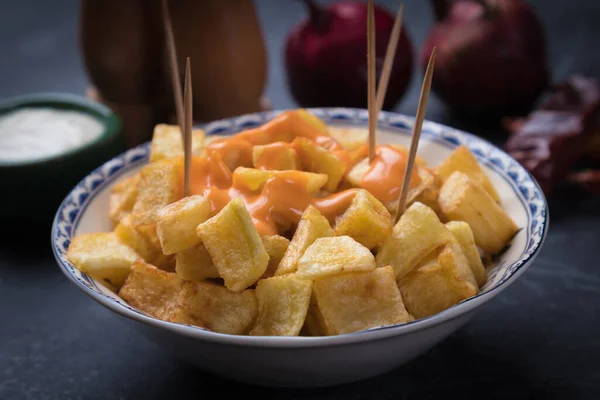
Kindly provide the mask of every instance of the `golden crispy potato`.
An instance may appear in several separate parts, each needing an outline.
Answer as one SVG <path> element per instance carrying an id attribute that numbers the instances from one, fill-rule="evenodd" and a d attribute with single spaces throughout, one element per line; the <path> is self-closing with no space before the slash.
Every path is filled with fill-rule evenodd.
<path id="1" fill-rule="evenodd" d="M 151 264 L 164 271 L 175 273 L 176 271 L 176 255 L 165 255 L 161 253 L 154 260 Z"/>
<path id="2" fill-rule="evenodd" d="M 153 261 L 145 260 L 160 269 L 170 272 L 175 272 L 175 255 L 167 255 L 163 254 L 159 239 L 156 230 L 156 224 L 151 224 L 147 225 L 142 225 L 133 228 L 146 239 L 147 243 L 153 247 L 156 257 L 151 260 Z"/>
<path id="3" fill-rule="evenodd" d="M 398 280 L 402 278 L 414 268 L 433 251 L 440 246 L 450 241 L 452 236 L 448 230 L 441 222 L 433 210 L 419 202 L 415 202 L 406 210 L 394 227 L 391 235 L 386 239 L 376 255 L 377 266 L 381 267 L 389 265 L 393 267 Z"/>
<path id="4" fill-rule="evenodd" d="M 205 135 L 203 146 L 203 148 L 205 148 L 210 144 L 215 141 L 231 138 L 233 136 L 228 135 L 208 134 L 210 135 Z"/>
<path id="5" fill-rule="evenodd" d="M 278 235 L 268 235 L 262 237 L 262 241 L 266 251 L 269 256 L 269 261 L 267 269 L 265 273 L 262 278 L 268 278 L 274 276 L 277 269 L 290 244 L 290 240 L 282 236 Z"/>
<path id="6" fill-rule="evenodd" d="M 156 230 L 156 224 L 150 224 L 146 225 L 134 226 L 134 228 L 142 235 L 146 238 L 148 242 L 153 246 L 157 253 L 162 254 L 162 250 L 158 236 Z M 133 219 L 132 222 L 133 224 Z"/>
<path id="7" fill-rule="evenodd" d="M 356 187 L 350 183 L 347 178 L 347 175 L 355 165 L 363 161 L 368 154 L 368 146 L 366 143 L 362 146 L 351 150 L 346 150 L 346 161 L 347 165 L 346 170 L 346 174 L 343 179 L 338 192 L 341 188 L 352 187 Z"/>
<path id="8" fill-rule="evenodd" d="M 368 142 L 368 130 L 363 128 L 339 127 L 329 127 L 329 135 L 339 143 L 345 148 L 349 150 L 354 150 L 361 147 L 363 145 Z"/>
<path id="9" fill-rule="evenodd" d="M 178 305 L 170 315 L 169 320 L 178 323 L 198 326 L 220 333 L 238 335 L 246 334 L 255 322 L 258 308 L 255 291 L 251 289 L 244 290 L 238 293 L 229 290 L 221 285 L 206 281 L 199 282 L 184 282 L 182 291 Z"/>
<path id="10" fill-rule="evenodd" d="M 131 177 L 126 178 L 118 182 L 112 187 L 109 203 L 109 217 L 115 226 L 123 218 L 131 213 L 137 197 L 137 187 L 140 177 L 139 173 Z"/>
<path id="11" fill-rule="evenodd" d="M 460 281 L 469 283 L 471 286 L 475 287 L 476 293 L 478 290 L 477 281 L 469 265 L 469 262 L 462 250 L 460 243 L 453 236 L 451 241 L 438 249 L 438 262 L 444 267 L 452 271 Z"/>
<path id="12" fill-rule="evenodd" d="M 115 234 L 120 241 L 130 247 L 148 263 L 153 263 L 160 255 L 160 251 L 157 250 L 148 238 L 134 227 L 131 220 L 131 215 L 129 215 L 122 219 L 116 227 L 114 231 Z"/>
<path id="13" fill-rule="evenodd" d="M 301 219 L 288 247 L 275 273 L 276 276 L 292 273 L 296 271 L 298 261 L 308 247 L 318 238 L 323 237 L 332 236 L 333 232 L 328 220 L 312 205 L 305 209 Z"/>
<path id="14" fill-rule="evenodd" d="M 140 180 L 138 184 L 138 192 L 135 204 L 132 211 L 132 221 L 134 226 L 154 224 L 157 222 L 157 212 L 167 205 L 179 200 L 182 196 L 182 189 L 179 184 L 179 178 L 182 172 L 180 160 L 166 160 L 146 165 L 140 172 Z"/>
<path id="15" fill-rule="evenodd" d="M 435 176 L 428 170 L 424 168 L 418 168 L 415 166 L 417 173 L 421 179 L 419 184 L 409 189 L 408 195 L 407 197 L 406 208 L 415 203 L 420 196 L 433 185 L 435 184 Z M 386 207 L 392 215 L 395 215 L 397 208 L 399 200 L 395 200 L 390 202 L 384 203 Z"/>
<path id="16" fill-rule="evenodd" d="M 184 150 L 181 130 L 178 125 L 159 124 L 155 126 L 151 143 L 150 154 L 150 162 L 154 162 L 165 159 L 182 156 L 184 155 Z M 203 130 L 195 129 L 192 132 L 192 142 L 191 146 L 193 155 L 201 155 L 204 144 L 204 138 L 205 134 Z"/>
<path id="17" fill-rule="evenodd" d="M 492 255 L 496 254 L 505 248 L 519 229 L 511 218 L 494 200 L 482 186 L 465 174 L 457 171 L 452 174 L 442 186 L 438 200 L 442 211 L 448 220 L 464 221 L 468 223 L 474 234 L 476 244 L 484 251 Z"/>
<path id="18" fill-rule="evenodd" d="M 345 180 L 353 187 L 360 187 L 363 178 L 370 168 L 370 163 L 368 158 L 364 158 L 364 159 L 357 163 L 346 173 Z"/>
<path id="19" fill-rule="evenodd" d="M 316 239 L 305 251 L 301 258 L 298 260 L 296 276 L 308 279 L 315 279 L 347 272 L 368 271 L 375 269 L 376 266 L 374 257 L 370 250 L 348 236 L 336 236 L 332 237 L 324 237 Z"/>
<path id="20" fill-rule="evenodd" d="M 362 179 L 369 169 L 370 167 L 370 163 L 367 156 L 360 161 L 354 164 L 354 167 L 346 173 L 345 179 L 354 187 L 360 187 Z M 415 161 L 416 170 L 423 182 L 428 183 L 431 174 L 428 170 L 426 161 L 424 159 L 417 155 Z M 404 145 L 397 144 L 386 145 L 405 153 L 408 159 L 408 150 Z M 408 199 L 414 198 L 422 190 L 418 187 L 412 189 L 412 196 L 410 192 L 409 193 Z M 398 177 L 399 185 L 404 177 Z"/>
<path id="21" fill-rule="evenodd" d="M 486 271 L 475 243 L 474 236 L 472 231 L 468 223 L 461 221 L 451 221 L 445 224 L 448 229 L 459 243 L 463 253 L 468 261 L 468 264 L 475 277 L 479 287 L 483 286 L 487 281 Z"/>
<path id="22" fill-rule="evenodd" d="M 410 201 L 406 203 L 409 205 L 415 202 L 419 202 L 429 207 L 441 218 L 441 212 L 439 206 L 438 200 L 441 183 L 439 178 L 434 174 L 430 174 L 431 179 L 428 179 L 426 184 L 421 187 L 422 191 L 413 193 L 413 198 L 409 199 Z"/>
<path id="23" fill-rule="evenodd" d="M 206 154 L 206 150 L 207 146 L 211 144 L 211 143 L 219 140 L 231 138 L 231 135 L 230 135 L 229 135 L 207 134 L 209 135 L 205 135 L 202 146 L 201 147 L 198 151 L 194 153 L 194 155 L 203 156 L 207 155 Z"/>
<path id="24" fill-rule="evenodd" d="M 338 186 L 345 173 L 346 167 L 345 163 L 336 155 L 307 138 L 297 137 L 293 143 L 296 147 L 303 169 L 316 173 L 325 174 L 328 178 L 324 189 L 330 192 L 334 192 Z"/>
<path id="25" fill-rule="evenodd" d="M 176 309 L 182 289 L 182 281 L 178 278 L 176 274 L 163 271 L 147 263 L 138 258 L 131 267 L 131 272 L 117 294 L 130 305 L 156 318 L 163 320 L 168 320 L 172 312 Z"/>
<path id="26" fill-rule="evenodd" d="M 393 148 L 399 150 L 405 154 L 408 160 L 409 148 L 401 144 L 393 143 L 395 144 L 389 144 L 388 146 Z M 422 157 L 417 154 L 416 153 L 415 160 L 415 165 L 422 167 L 427 168 L 427 162 Z"/>
<path id="27" fill-rule="evenodd" d="M 336 218 L 336 224 L 334 232 L 336 236 L 349 236 L 361 244 L 369 249 L 373 249 L 384 241 L 391 233 L 393 224 L 391 215 L 384 205 L 366 190 L 358 190 L 349 208 L 340 216 Z"/>
<path id="28" fill-rule="evenodd" d="M 66 253 L 67 258 L 72 264 L 83 272 L 101 281 L 107 281 L 113 286 L 120 287 L 130 273 L 131 266 L 139 256 L 134 250 L 120 241 L 114 232 L 108 233 L 87 233 L 78 235 L 72 239 Z"/>
<path id="29" fill-rule="evenodd" d="M 163 253 L 167 255 L 178 253 L 199 244 L 201 240 L 196 233 L 197 226 L 208 219 L 210 212 L 210 204 L 208 200 L 200 195 L 191 195 L 168 205 L 158 211 L 156 229 Z"/>
<path id="30" fill-rule="evenodd" d="M 305 321 L 302 329 L 300 333 L 301 336 L 328 336 L 325 322 L 324 317 L 319 308 L 317 303 L 315 290 L 313 285 L 309 305 Z"/>
<path id="31" fill-rule="evenodd" d="M 295 149 L 288 143 L 282 142 L 275 142 L 267 145 L 255 145 L 252 150 L 253 164 L 254 168 L 269 170 L 299 170 L 299 163 L 298 156 Z M 268 168 L 264 166 L 268 164 Z"/>
<path id="32" fill-rule="evenodd" d="M 236 187 L 245 187 L 253 191 L 261 190 L 265 183 L 272 178 L 276 177 L 293 180 L 302 179 L 303 182 L 306 182 L 308 193 L 315 193 L 319 191 L 327 181 L 327 175 L 301 171 L 289 171 L 261 170 L 252 168 L 238 167 L 233 173 L 233 185 Z"/>
<path id="33" fill-rule="evenodd" d="M 423 263 L 397 282 L 407 309 L 415 318 L 423 318 L 440 312 L 466 299 L 475 295 L 478 291 L 474 276 L 468 266 L 466 258 L 461 252 L 460 247 L 457 242 L 447 244 L 427 258 Z"/>
<path id="34" fill-rule="evenodd" d="M 176 254 L 176 260 L 175 271 L 180 278 L 189 281 L 200 281 L 209 278 L 218 278 L 219 276 L 218 272 L 206 247 L 202 243 L 182 251 Z"/>
<path id="35" fill-rule="evenodd" d="M 238 167 L 252 167 L 252 150 L 253 146 L 248 140 L 235 140 L 231 137 L 213 141 L 206 147 L 206 154 L 212 158 L 218 156 L 221 162 L 225 164 L 230 171 L 234 171 Z"/>
<path id="36" fill-rule="evenodd" d="M 466 146 L 462 145 L 454 150 L 449 157 L 448 157 L 439 165 L 435 169 L 439 175 L 443 183 L 446 182 L 453 172 L 458 171 L 463 173 L 470 177 L 474 181 L 481 185 L 490 195 L 496 202 L 499 202 L 500 198 L 496 190 L 488 177 L 475 157 Z"/>
<path id="37" fill-rule="evenodd" d="M 329 135 L 329 129 L 325 122 L 315 115 L 303 108 L 295 110 L 295 113 L 301 117 L 304 121 L 309 122 L 312 126 L 318 130 L 320 134 L 325 135 Z"/>
<path id="38" fill-rule="evenodd" d="M 232 291 L 239 292 L 253 284 L 265 273 L 268 265 L 269 257 L 255 226 L 241 198 L 236 198 L 228 203 L 219 213 L 197 227 L 197 233 L 210 254 L 220 277 L 224 280 L 225 286 Z"/>
<path id="39" fill-rule="evenodd" d="M 260 280 L 256 288 L 256 294 L 258 302 L 258 316 L 255 325 L 249 334 L 253 336 L 297 336 L 304 324 L 307 313 L 312 290 L 312 281 L 298 278 L 293 275 L 287 275 Z"/>
<path id="40" fill-rule="evenodd" d="M 421 193 L 431 186 L 435 181 L 435 176 L 427 169 L 418 167 L 418 163 L 415 160 L 415 169 L 421 180 L 418 185 L 410 188 L 407 198 L 407 207 L 414 203 Z M 365 158 L 354 166 L 345 176 L 345 180 L 353 187 L 361 187 L 362 180 L 365 175 L 370 169 L 370 164 L 368 158 Z M 384 205 L 391 214 L 395 214 L 397 208 L 398 200 L 394 200 L 385 203 Z M 403 177 L 398 177 L 398 185 L 401 185 Z"/>
<path id="41" fill-rule="evenodd" d="M 315 280 L 314 284 L 314 291 L 317 306 L 321 315 L 324 326 L 319 330 L 329 335 L 335 335 L 359 331 L 376 327 L 408 322 L 410 317 L 405 308 L 396 282 L 393 269 L 389 266 L 365 272 L 351 272 Z"/>

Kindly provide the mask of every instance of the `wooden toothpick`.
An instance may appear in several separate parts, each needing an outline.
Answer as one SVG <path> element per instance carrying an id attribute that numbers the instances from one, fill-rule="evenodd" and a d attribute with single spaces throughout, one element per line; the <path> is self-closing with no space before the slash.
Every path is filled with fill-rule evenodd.
<path id="1" fill-rule="evenodd" d="M 191 67 L 190 58 L 187 56 L 186 63 L 184 96 L 184 178 L 184 195 L 185 197 L 189 196 L 190 186 L 191 149 L 193 116 L 193 103 L 192 88 Z"/>
<path id="2" fill-rule="evenodd" d="M 390 78 L 392 68 L 402 28 L 403 11 L 404 5 L 402 4 L 397 12 L 391 35 L 388 44 L 384 61 L 382 73 L 377 87 L 376 118 L 377 119 L 382 109 Z"/>
<path id="3" fill-rule="evenodd" d="M 372 163 L 375 154 L 376 134 L 377 117 L 376 102 L 376 85 L 375 42 L 375 24 L 374 17 L 373 0 L 369 0 L 368 3 L 367 39 L 368 51 L 367 57 L 368 97 L 368 141 L 369 159 Z"/>
<path id="4" fill-rule="evenodd" d="M 182 135 L 182 140 L 184 140 L 184 120 L 183 99 L 181 89 L 181 83 L 178 66 L 176 50 L 173 32 L 169 10 L 167 4 L 167 0 L 162 0 L 161 2 L 163 23 L 165 31 L 165 37 L 168 56 L 168 62 L 175 105 L 177 118 L 177 122 L 180 128 Z"/>
<path id="5" fill-rule="evenodd" d="M 427 103 L 431 87 L 432 77 L 434 69 L 436 52 L 436 48 L 434 47 L 431 54 L 423 81 L 420 97 L 412 135 L 410 148 L 405 172 L 403 180 L 397 208 L 394 220 L 396 223 L 404 211 L 408 195 L 409 187 L 410 182 L 414 165 L 423 122 L 425 117 Z"/>

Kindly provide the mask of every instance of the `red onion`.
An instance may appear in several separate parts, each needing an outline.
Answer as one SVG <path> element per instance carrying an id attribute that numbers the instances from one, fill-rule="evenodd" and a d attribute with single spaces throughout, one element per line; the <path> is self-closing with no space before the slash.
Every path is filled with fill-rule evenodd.
<path id="1" fill-rule="evenodd" d="M 449 107 L 461 113 L 476 115 L 520 115 L 530 110 L 540 94 L 548 86 L 549 76 L 547 61 L 545 35 L 541 24 L 532 9 L 521 0 L 431 0 L 437 20 L 422 50 L 421 61 L 424 69 L 433 47 L 437 47 L 437 57 L 432 89 Z"/>
<path id="2" fill-rule="evenodd" d="M 288 84 L 294 98 L 301 107 L 322 107 L 333 106 L 367 108 L 367 2 L 344 1 L 332 3 L 326 8 L 319 6 L 312 0 L 303 0 L 310 12 L 310 17 L 303 20 L 293 28 L 286 39 L 285 62 Z M 393 68 L 383 108 L 389 110 L 400 100 L 406 89 L 410 80 L 413 64 L 413 48 L 407 31 L 403 28 L 395 56 Z M 394 22 L 394 16 L 382 8 L 375 6 L 374 11 L 376 34 L 377 81 L 380 73 Z"/>

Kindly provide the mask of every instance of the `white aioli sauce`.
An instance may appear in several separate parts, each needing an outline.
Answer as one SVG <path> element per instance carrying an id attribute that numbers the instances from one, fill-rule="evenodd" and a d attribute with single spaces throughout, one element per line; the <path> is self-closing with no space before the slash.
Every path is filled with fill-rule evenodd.
<path id="1" fill-rule="evenodd" d="M 0 161 L 28 161 L 58 155 L 83 146 L 99 137 L 103 131 L 104 127 L 96 118 L 80 112 L 55 109 L 51 108 L 23 108 L 0 116 Z"/>

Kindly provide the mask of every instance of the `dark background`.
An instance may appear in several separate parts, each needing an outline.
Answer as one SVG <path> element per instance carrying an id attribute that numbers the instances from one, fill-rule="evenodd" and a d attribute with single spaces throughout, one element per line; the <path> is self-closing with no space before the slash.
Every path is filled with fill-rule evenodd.
<path id="1" fill-rule="evenodd" d="M 544 247 L 532 268 L 459 331 L 420 358 L 392 372 L 364 382 L 318 390 L 292 390 L 261 388 L 233 383 L 189 367 L 146 340 L 128 322 L 95 303 L 69 282 L 58 269 L 45 242 L 22 251 L 3 244 L 0 248 L 0 399 L 80 399 L 173 398 L 185 396 L 199 398 L 259 395 L 264 398 L 423 399 L 449 397 L 499 399 L 600 399 L 600 266 L 598 260 L 600 241 L 600 197 L 560 189 L 550 199 L 551 227 Z M 4 0 L 0 4 L 0 98 L 36 91 L 86 92 L 87 80 L 79 55 L 77 36 L 78 1 L 72 0 Z M 547 31 L 553 80 L 558 81 L 575 72 L 600 77 L 600 2 L 596 0 L 531 0 Z M 256 0 L 270 55 L 268 94 L 276 109 L 296 107 L 288 92 L 282 68 L 281 51 L 285 34 L 305 12 L 295 0 Z M 433 20 L 425 0 L 405 0 L 405 24 L 418 50 Z M 468 129 L 501 142 L 500 131 L 456 120 L 434 96 L 428 105 L 428 119 Z M 395 111 L 415 114 L 422 71 L 416 70 L 409 91 Z M 401 1 L 381 1 L 376 1 L 394 12 Z M 10 226 L 2 226 L 2 237 L 15 234 Z M 20 242 L 27 243 L 27 233 L 18 233 Z"/>

